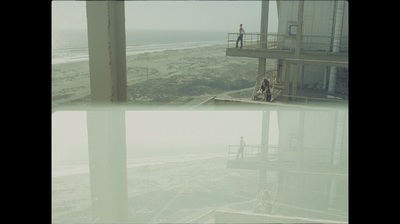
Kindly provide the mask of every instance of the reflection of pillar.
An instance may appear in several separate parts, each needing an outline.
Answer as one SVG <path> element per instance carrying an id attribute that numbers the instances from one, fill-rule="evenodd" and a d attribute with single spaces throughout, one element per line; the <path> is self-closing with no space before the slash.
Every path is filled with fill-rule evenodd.
<path id="1" fill-rule="evenodd" d="M 334 128 L 335 134 L 334 136 L 335 138 L 333 142 L 333 156 L 332 161 L 333 165 L 338 165 L 346 161 L 341 161 L 342 156 L 342 152 L 344 149 L 345 132 L 346 126 L 346 113 L 343 111 L 337 111 L 335 114 L 336 118 L 335 119 L 335 124 Z"/>
<path id="2" fill-rule="evenodd" d="M 329 197 L 328 206 L 330 207 L 334 207 L 335 205 L 336 200 L 336 196 L 337 180 L 334 178 L 332 178 L 330 184 L 330 188 Z"/>
<path id="3" fill-rule="evenodd" d="M 300 114 L 299 121 L 298 136 L 297 134 L 298 139 L 297 148 L 297 162 L 301 164 L 302 163 L 304 162 L 303 154 L 304 152 L 304 142 L 305 124 L 305 112 L 303 111 L 299 111 Z"/>
<path id="4" fill-rule="evenodd" d="M 261 155 L 263 160 L 268 160 L 268 153 L 269 135 L 269 125 L 270 115 L 270 111 L 263 111 L 262 114 L 262 123 L 261 142 Z"/>
<path id="5" fill-rule="evenodd" d="M 345 131 L 346 126 L 345 125 L 345 112 L 341 111 L 334 111 L 336 112 L 332 112 L 334 117 L 333 128 L 332 126 L 333 132 L 331 146 L 331 162 L 333 165 L 337 165 L 341 164 L 341 152 L 343 149 L 343 142 Z"/>
<path id="6" fill-rule="evenodd" d="M 266 190 L 267 180 L 267 171 L 265 170 L 259 170 L 259 186 L 258 191 L 259 193 L 263 191 L 265 188 Z"/>
<path id="7" fill-rule="evenodd" d="M 89 149 L 90 179 L 92 210 L 92 217 L 94 222 L 104 223 L 105 222 L 122 222 L 127 221 L 128 214 L 127 207 L 127 183 L 126 160 L 125 120 L 125 111 L 118 111 L 114 112 L 108 111 L 87 111 L 87 118 L 88 142 Z"/>
<path id="8" fill-rule="evenodd" d="M 268 161 L 268 153 L 269 133 L 269 125 L 270 115 L 270 111 L 263 111 L 262 114 L 262 122 L 261 141 L 261 159 L 264 161 Z M 260 170 L 259 173 L 259 191 L 260 191 L 266 188 L 267 180 L 267 171 L 265 170 Z"/>

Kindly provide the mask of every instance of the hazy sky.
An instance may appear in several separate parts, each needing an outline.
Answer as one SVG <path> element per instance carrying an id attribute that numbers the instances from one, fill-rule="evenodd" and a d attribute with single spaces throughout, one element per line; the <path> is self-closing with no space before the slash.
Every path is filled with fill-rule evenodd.
<path id="1" fill-rule="evenodd" d="M 222 152 L 227 151 L 228 145 L 237 145 L 240 141 L 240 136 L 244 136 L 247 145 L 261 145 L 262 111 L 136 111 L 132 112 L 127 111 L 125 119 L 126 123 L 126 142 L 127 150 L 134 148 L 140 150 L 141 147 L 153 148 L 157 148 L 190 146 L 221 146 Z M 52 114 L 52 155 L 54 160 L 64 160 L 87 159 L 88 153 L 87 114 L 83 111 L 59 111 Z M 270 133 L 269 144 L 278 144 L 278 126 L 276 112 L 271 112 Z"/>
<path id="2" fill-rule="evenodd" d="M 125 8 L 126 29 L 187 29 L 210 30 L 220 30 L 223 32 L 236 32 L 241 22 L 247 32 L 260 32 L 261 1 L 125 1 Z M 53 29 L 86 29 L 86 1 L 52 1 L 52 25 Z M 273 32 L 277 30 L 277 10 L 275 1 L 270 1 L 269 31 Z"/>

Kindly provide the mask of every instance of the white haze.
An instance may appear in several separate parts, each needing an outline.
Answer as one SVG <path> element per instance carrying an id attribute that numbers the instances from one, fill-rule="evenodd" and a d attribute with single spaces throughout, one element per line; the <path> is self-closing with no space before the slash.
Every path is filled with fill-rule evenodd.
<path id="1" fill-rule="evenodd" d="M 125 113 L 126 143 L 128 154 L 130 149 L 138 150 L 151 148 L 155 150 L 184 149 L 188 150 L 209 147 L 211 147 L 224 153 L 227 149 L 228 145 L 235 145 L 239 144 L 241 135 L 243 136 L 247 145 L 261 145 L 261 132 L 262 112 L 258 111 L 128 111 Z M 53 160 L 87 160 L 88 152 L 86 111 L 76 111 L 70 112 L 60 111 L 54 113 L 52 117 L 52 152 Z M 278 131 L 276 113 L 272 111 L 270 121 L 270 127 L 271 131 L 269 144 L 278 144 Z"/>

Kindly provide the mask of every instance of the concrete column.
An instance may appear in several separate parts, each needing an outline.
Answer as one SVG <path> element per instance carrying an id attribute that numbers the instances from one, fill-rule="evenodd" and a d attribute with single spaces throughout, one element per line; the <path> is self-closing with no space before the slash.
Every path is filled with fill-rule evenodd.
<path id="1" fill-rule="evenodd" d="M 290 93 L 290 67 L 291 67 L 289 62 L 288 64 L 284 58 L 282 61 L 282 74 L 284 85 L 283 94 L 287 96 L 284 96 L 284 102 L 288 102 L 289 99 L 287 95 L 291 94 Z"/>
<path id="2" fill-rule="evenodd" d="M 114 102 L 125 102 L 127 98 L 126 56 L 125 25 L 125 16 L 124 1 L 88 1 L 86 4 L 88 41 L 89 63 L 90 77 L 91 99 L 93 104 L 108 104 Z"/>
<path id="3" fill-rule="evenodd" d="M 256 83 L 254 88 L 253 95 L 254 96 L 259 89 L 261 85 L 262 80 L 265 76 L 266 68 L 266 60 L 265 58 L 261 58 L 259 59 L 258 68 L 258 74 L 256 79 Z"/>
<path id="4" fill-rule="evenodd" d="M 299 59 L 300 58 L 301 46 L 302 33 L 303 21 L 304 3 L 304 0 L 299 0 L 298 12 L 297 25 L 296 43 L 295 54 L 295 59 Z"/>
<path id="5" fill-rule="evenodd" d="M 266 48 L 267 46 L 266 42 L 267 40 L 268 27 L 269 7 L 269 1 L 267 0 L 262 0 L 261 9 L 261 24 L 260 31 L 261 39 L 260 37 L 261 43 L 261 48 Z M 261 84 L 262 79 L 265 77 L 266 58 L 259 58 L 258 75 L 257 75 L 255 87 L 253 92 L 253 96 L 255 95 L 259 88 Z"/>
<path id="6" fill-rule="evenodd" d="M 125 120 L 125 111 L 119 111 L 115 112 L 107 111 L 87 111 L 87 118 L 88 141 L 89 151 L 90 182 L 92 209 L 91 213 L 94 223 L 119 223 L 128 221 L 126 157 Z M 88 1 L 86 4 L 88 39 L 90 81 L 92 104 L 96 105 L 103 104 L 108 104 L 118 102 L 125 102 L 127 97 L 126 59 L 124 1 Z"/>
<path id="7" fill-rule="evenodd" d="M 304 79 L 304 75 L 305 65 L 300 65 L 300 69 L 299 69 L 301 80 L 300 85 L 300 89 L 303 89 Z"/>
<path id="8" fill-rule="evenodd" d="M 298 9 L 297 28 L 296 41 L 295 54 L 294 58 L 296 59 L 300 59 L 301 47 L 302 31 L 303 23 L 304 2 L 304 1 L 305 0 L 300 0 L 299 3 Z M 294 66 L 293 80 L 292 83 L 292 95 L 295 96 L 297 95 L 297 93 L 298 77 L 300 66 L 298 64 Z M 294 97 L 293 100 L 296 100 L 296 97 Z"/>
<path id="9" fill-rule="evenodd" d="M 267 48 L 267 38 L 268 30 L 269 12 L 269 0 L 262 0 L 261 9 L 261 25 L 260 30 L 261 38 L 261 44 L 262 42 L 261 48 Z"/>
<path id="10" fill-rule="evenodd" d="M 295 101 L 298 99 L 295 97 L 297 94 L 298 78 L 299 73 L 300 65 L 297 64 L 293 66 L 293 74 L 292 87 L 292 91 L 291 95 L 293 96 L 292 100 Z"/>
<path id="11" fill-rule="evenodd" d="M 332 66 L 330 70 L 329 82 L 328 89 L 328 94 L 334 94 L 335 92 L 336 83 L 336 79 L 337 67 L 333 66 Z"/>
<path id="12" fill-rule="evenodd" d="M 336 9 L 336 13 L 335 17 L 336 19 L 334 31 L 334 35 L 332 53 L 339 53 L 341 35 L 342 33 L 343 20 L 344 8 L 345 1 L 336 1 L 337 5 Z M 337 67 L 332 66 L 331 69 L 330 73 L 328 89 L 328 93 L 331 94 L 335 93 L 336 79 Z"/>
<path id="13" fill-rule="evenodd" d="M 282 59 L 277 59 L 277 82 L 283 82 L 283 75 L 282 77 L 283 71 L 282 73 L 283 69 L 282 63 L 283 65 Z"/>
<path id="14" fill-rule="evenodd" d="M 324 70 L 324 76 L 322 89 L 326 90 L 327 86 L 327 81 L 329 72 L 329 68 L 327 65 Z"/>

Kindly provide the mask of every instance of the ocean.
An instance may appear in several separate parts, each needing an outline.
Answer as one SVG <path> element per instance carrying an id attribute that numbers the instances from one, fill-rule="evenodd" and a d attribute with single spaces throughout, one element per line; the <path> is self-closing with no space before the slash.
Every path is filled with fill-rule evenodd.
<path id="1" fill-rule="evenodd" d="M 126 30 L 126 52 L 127 56 L 169 50 L 187 49 L 225 44 L 227 43 L 227 33 L 220 31 L 181 30 Z M 88 61 L 88 51 L 87 30 L 53 30 L 52 35 L 52 64 L 67 63 L 77 61 Z"/>

